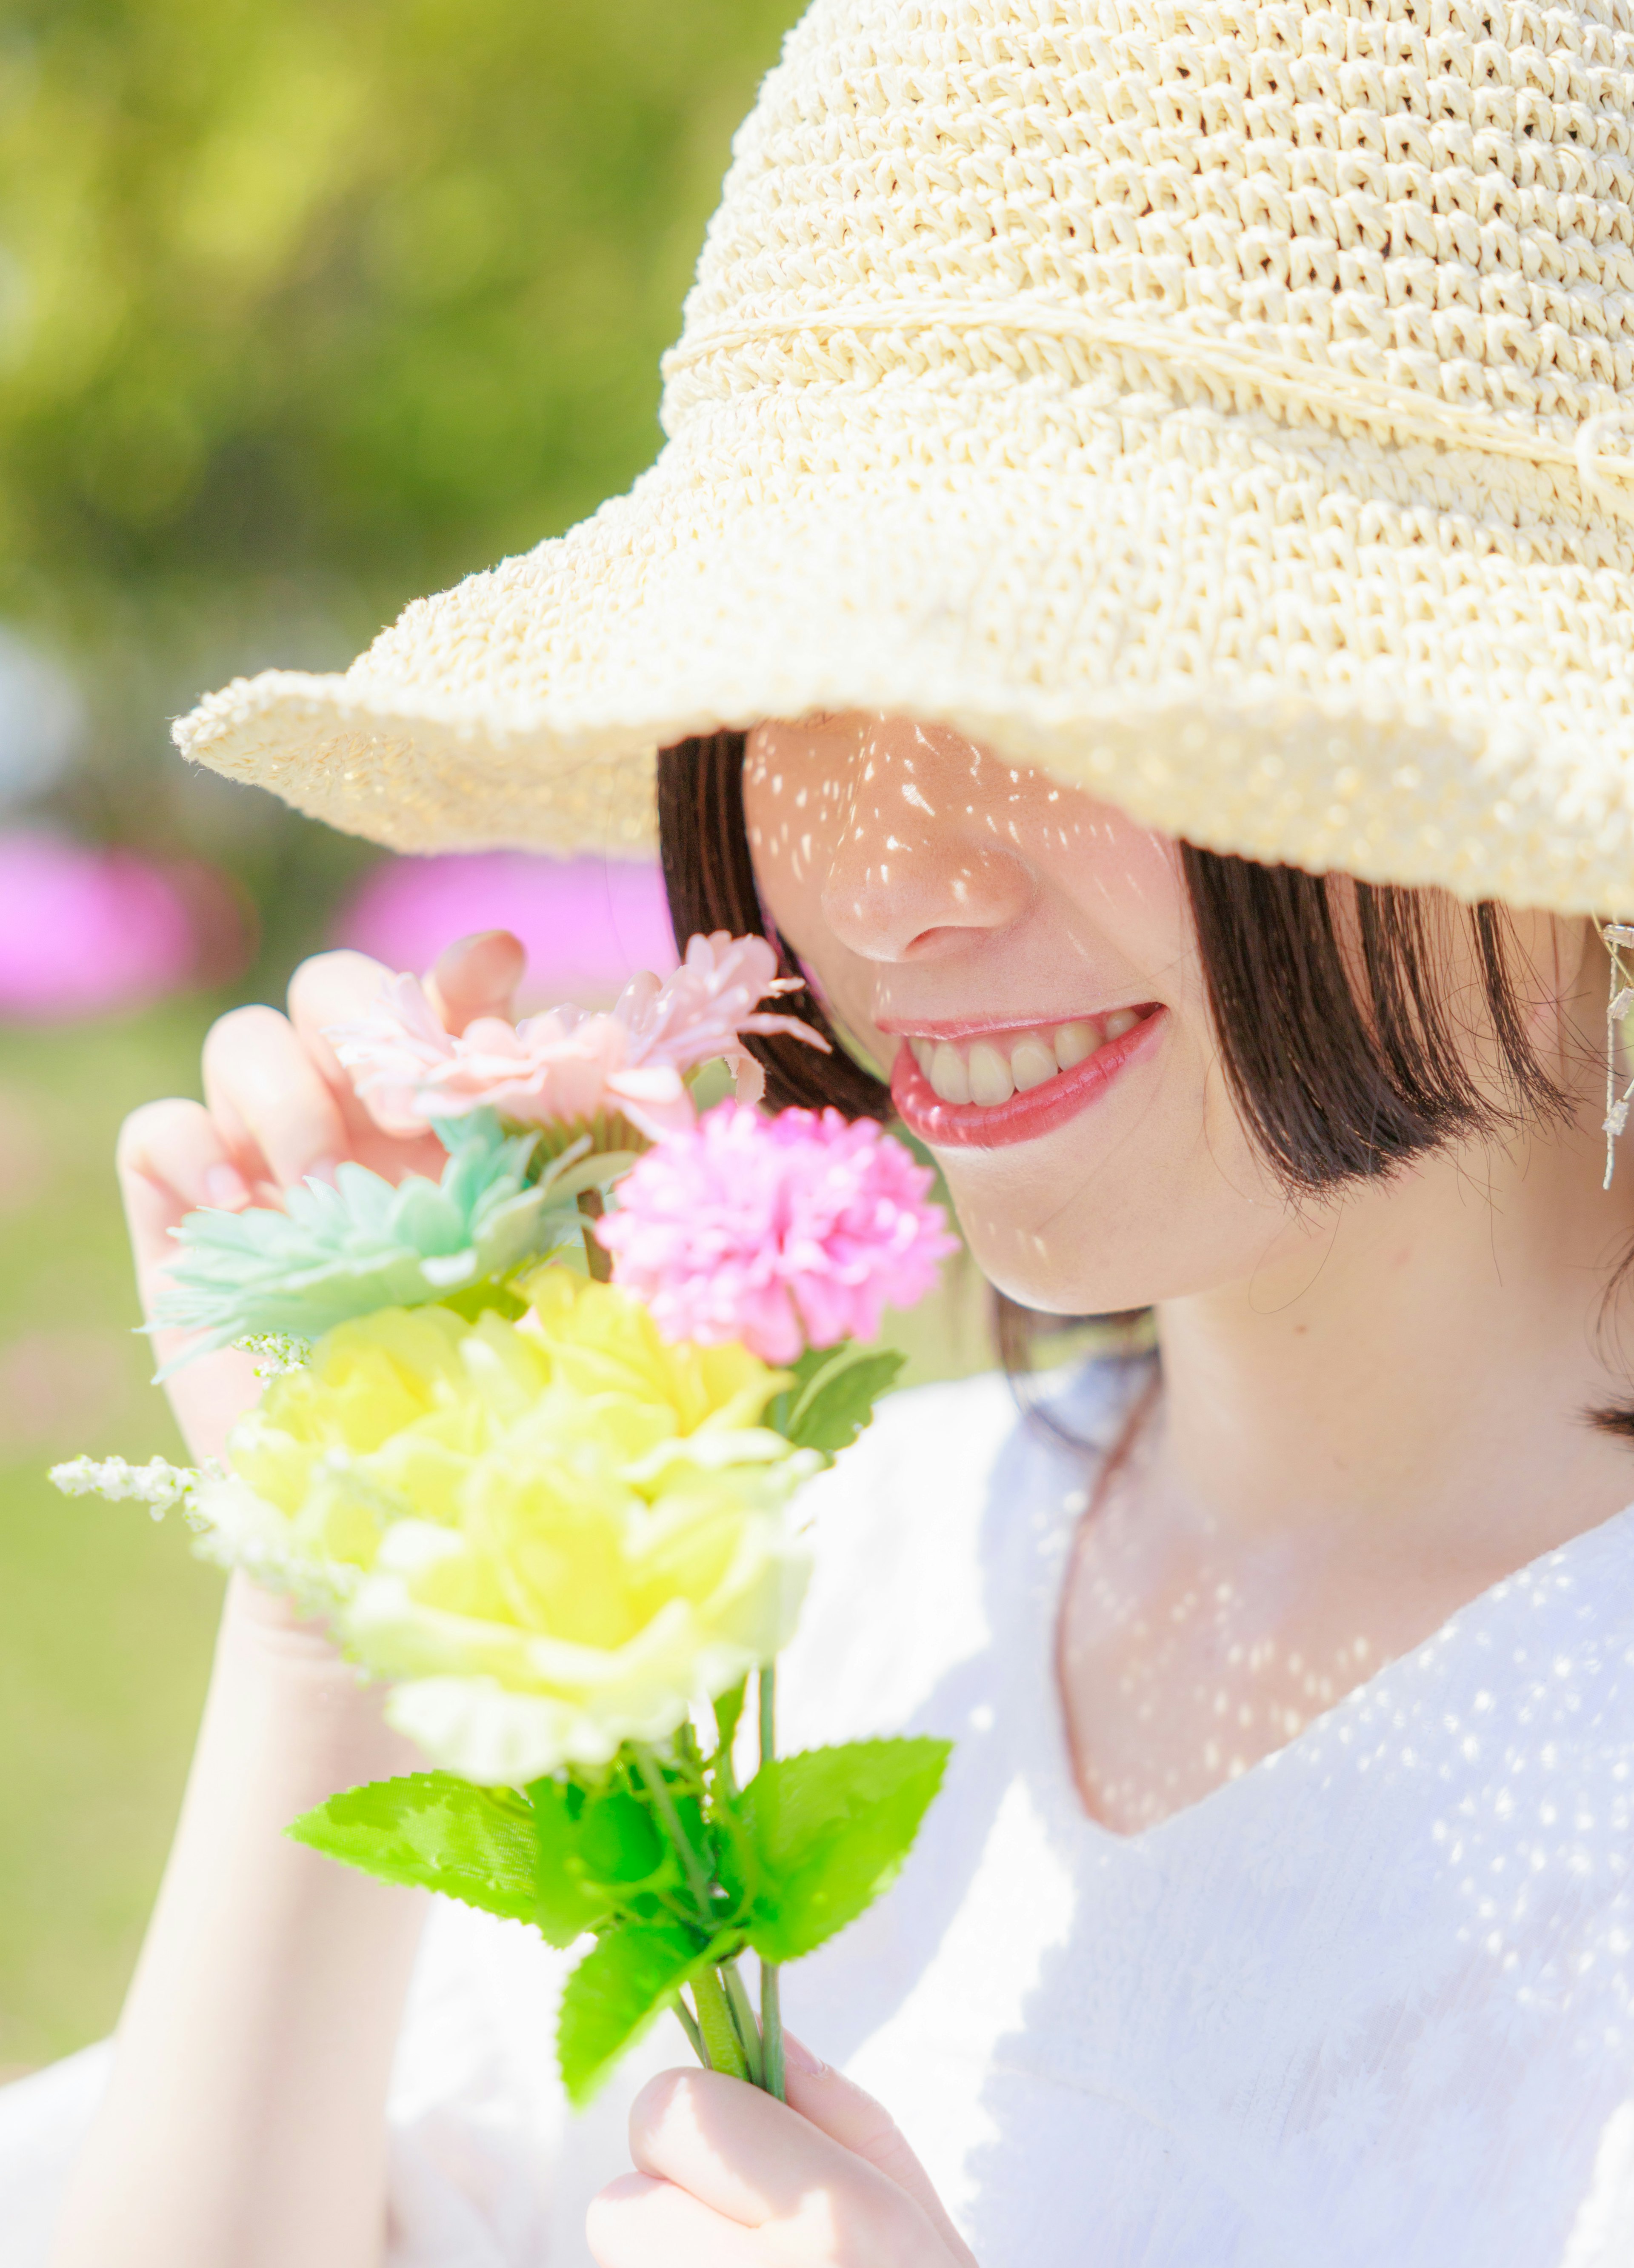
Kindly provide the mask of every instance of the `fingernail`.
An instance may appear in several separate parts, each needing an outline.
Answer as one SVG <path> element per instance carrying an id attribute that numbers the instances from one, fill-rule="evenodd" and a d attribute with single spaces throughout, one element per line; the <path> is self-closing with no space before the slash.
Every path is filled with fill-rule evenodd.
<path id="1" fill-rule="evenodd" d="M 433 973 L 451 961 L 461 961 L 468 956 L 499 941 L 512 942 L 512 933 L 502 929 L 493 929 L 467 934 L 453 941 L 438 954 L 432 965 Z"/>
<path id="2" fill-rule="evenodd" d="M 202 1178 L 203 1201 L 211 1208 L 239 1211 L 250 1204 L 251 1194 L 247 1185 L 236 1168 L 227 1163 L 218 1163 L 208 1167 Z"/>
<path id="3" fill-rule="evenodd" d="M 784 2066 L 807 2076 L 816 2077 L 825 2073 L 828 2066 L 813 2051 L 795 2036 L 785 2031 L 783 2036 Z"/>

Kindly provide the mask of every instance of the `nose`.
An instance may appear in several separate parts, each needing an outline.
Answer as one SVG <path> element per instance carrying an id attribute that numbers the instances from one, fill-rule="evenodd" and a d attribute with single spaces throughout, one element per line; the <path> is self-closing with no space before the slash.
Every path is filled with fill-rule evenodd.
<path id="1" fill-rule="evenodd" d="M 865 961 L 892 962 L 949 957 L 983 935 L 1010 926 L 1025 914 L 1033 899 L 1035 880 L 1019 845 L 1019 828 L 1007 814 L 1005 789 L 1016 777 L 1009 767 L 945 729 L 882 718 L 865 725 L 849 766 L 844 802 L 829 840 L 821 897 L 824 918 L 835 939 Z"/>

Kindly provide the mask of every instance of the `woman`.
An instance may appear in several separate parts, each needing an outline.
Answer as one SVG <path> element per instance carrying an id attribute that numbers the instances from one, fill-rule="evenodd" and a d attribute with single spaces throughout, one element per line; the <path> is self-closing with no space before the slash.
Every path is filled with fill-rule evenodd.
<path id="1" fill-rule="evenodd" d="M 50 2255 L 57 2268 L 596 2261 L 603 2268 L 1272 2267 L 1606 2268 L 1634 2251 L 1634 1918 L 1628 1888 L 1634 1749 L 1634 1388 L 1619 1339 L 1634 1170 L 1606 1174 L 1607 918 L 1634 911 L 1630 489 L 1616 442 L 1634 386 L 1625 152 L 1634 134 L 1634 38 L 1616 10 L 1319 11 L 818 0 L 744 130 L 668 377 L 660 463 L 584 529 L 408 613 L 343 680 L 272 675 L 228 688 L 180 728 L 188 753 L 401 847 L 640 841 L 655 747 L 665 865 L 679 929 L 767 926 L 847 1047 L 816 1069 L 766 1042 L 777 1096 L 896 1108 L 935 1147 L 976 1259 L 1009 1300 L 1048 1314 L 1152 1310 L 1157 1351 L 1056 1381 L 1041 1422 L 1018 1419 L 1001 1380 L 901 1395 L 815 1499 L 821 1567 L 789 1675 L 792 1739 L 924 1728 L 957 1741 L 948 1785 L 894 1891 L 791 1979 L 791 2109 L 710 2074 L 639 2068 L 599 2114 L 564 2129 L 547 2086 L 552 1956 L 516 1932 L 439 1909 L 415 1969 L 420 1906 L 279 1841 L 283 1822 L 335 1786 L 408 1764 L 319 1638 L 236 1580 L 177 1850 Z M 324 1039 L 379 974 L 334 955 L 299 972 L 288 1017 L 242 1009 L 210 1035 L 204 1101 L 139 1112 L 121 1157 L 144 1285 L 189 1205 L 243 1204 L 343 1159 L 413 1162 L 357 1103 Z M 32 2082 L 11 2117 L 40 2159 L 75 2144 L 104 2076 L 92 2064 Z M 504 1006 L 517 952 L 497 935 L 445 955 L 434 981 L 449 1027 Z M 193 1447 L 208 1454 L 252 1388 L 219 1357 L 174 1383 Z"/>

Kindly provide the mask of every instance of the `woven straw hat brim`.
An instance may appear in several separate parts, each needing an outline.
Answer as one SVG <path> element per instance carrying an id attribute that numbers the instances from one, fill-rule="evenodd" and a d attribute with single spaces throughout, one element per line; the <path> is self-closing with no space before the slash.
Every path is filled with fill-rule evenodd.
<path id="1" fill-rule="evenodd" d="M 410 608 L 344 676 L 272 672 L 215 694 L 177 728 L 184 753 L 345 829 L 408 851 L 507 846 L 638 854 L 653 842 L 653 752 L 688 735 L 821 710 L 867 709 L 939 722 L 1203 846 L 1386 882 L 1442 884 L 1461 896 L 1605 914 L 1634 906 L 1634 541 L 1564 474 L 1498 456 L 1126 391 L 996 389 L 987 395 L 900 382 L 862 391 L 749 392 L 705 409 L 632 491 L 565 536 Z"/>

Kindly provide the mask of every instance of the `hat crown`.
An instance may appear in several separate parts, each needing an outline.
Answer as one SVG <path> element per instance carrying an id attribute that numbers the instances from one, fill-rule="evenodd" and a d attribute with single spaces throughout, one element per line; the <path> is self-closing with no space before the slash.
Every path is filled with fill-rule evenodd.
<path id="1" fill-rule="evenodd" d="M 751 388 L 963 369 L 1081 379 L 1100 342 L 1158 357 L 1172 383 L 1195 342 L 1314 372 L 1321 385 L 1414 392 L 1464 414 L 1560 432 L 1634 402 L 1634 10 L 1628 0 L 1380 0 L 1380 5 L 1233 0 L 818 0 L 792 33 L 740 137 L 667 373 L 665 423 L 677 434 L 701 402 Z"/>

